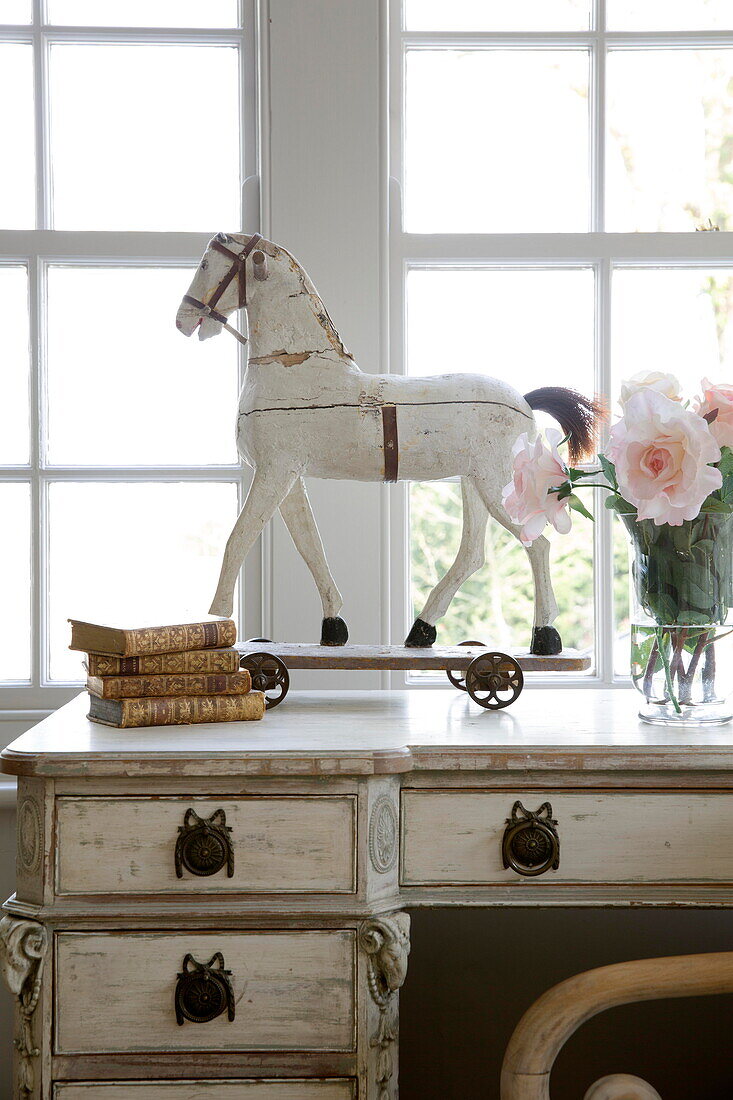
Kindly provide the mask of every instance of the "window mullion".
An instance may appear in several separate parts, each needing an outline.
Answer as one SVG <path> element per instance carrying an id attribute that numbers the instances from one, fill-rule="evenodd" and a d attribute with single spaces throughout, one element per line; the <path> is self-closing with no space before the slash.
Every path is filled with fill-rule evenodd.
<path id="1" fill-rule="evenodd" d="M 395 258 L 411 263 L 455 262 L 469 264 L 483 262 L 552 265 L 556 263 L 572 263 L 581 264 L 607 258 L 623 264 L 643 264 L 667 266 L 708 264 L 730 266 L 732 234 L 728 232 L 704 233 L 678 232 L 632 232 L 628 233 L 452 234 L 394 234 Z"/>
<path id="2" fill-rule="evenodd" d="M 48 214 L 49 210 L 48 197 L 48 114 L 46 46 L 43 31 L 44 5 L 42 0 L 33 0 L 34 90 L 35 130 L 36 186 L 36 228 L 41 229 L 49 228 Z"/>
<path id="3" fill-rule="evenodd" d="M 591 52 L 591 143 L 591 231 L 601 233 L 605 231 L 605 168 L 606 146 L 606 64 L 607 52 L 605 36 L 606 16 L 606 0 L 596 0 L 596 24 L 598 33 Z"/>
<path id="4" fill-rule="evenodd" d="M 44 618 L 42 605 L 45 599 L 45 586 L 43 582 L 44 558 L 42 551 L 43 534 L 40 471 L 42 451 L 43 418 L 41 414 L 41 376 L 42 276 L 41 265 L 37 257 L 30 257 L 28 264 L 30 348 L 30 445 L 31 519 L 31 682 L 35 689 L 42 683 L 43 670 L 42 653 L 43 641 L 41 629 Z"/>
<path id="5" fill-rule="evenodd" d="M 612 683 L 614 668 L 615 623 L 612 580 L 613 572 L 613 543 L 612 514 L 605 506 L 606 493 L 597 487 L 594 492 L 594 574 L 597 666 L 596 673 L 602 682 Z M 596 393 L 607 400 L 610 393 L 611 381 L 611 280 L 612 264 L 610 258 L 605 258 L 598 266 L 596 272 Z M 605 439 L 601 438 L 598 442 L 599 447 L 604 445 Z"/>
<path id="6" fill-rule="evenodd" d="M 123 481 L 150 482 L 191 482 L 195 481 L 212 482 L 239 482 L 246 473 L 246 468 L 240 464 L 229 466 L 199 466 L 135 467 L 131 466 L 63 467 L 46 466 L 38 476 L 46 481 L 117 482 Z"/>
<path id="7" fill-rule="evenodd" d="M 586 48 L 593 43 L 596 37 L 596 32 L 591 30 L 579 31 L 556 32 L 548 31 L 492 32 L 469 31 L 449 32 L 430 31 L 426 32 L 404 32 L 401 37 L 403 49 L 456 49 L 460 50 L 490 48 L 548 49 L 552 50 L 568 48 L 573 49 L 581 49 Z"/>

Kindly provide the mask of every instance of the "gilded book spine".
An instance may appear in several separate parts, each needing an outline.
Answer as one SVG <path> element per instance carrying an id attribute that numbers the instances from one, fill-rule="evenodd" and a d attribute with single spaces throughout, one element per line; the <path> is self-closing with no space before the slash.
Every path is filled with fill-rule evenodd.
<path id="1" fill-rule="evenodd" d="M 232 620 L 217 620 L 219 621 L 125 630 L 124 656 L 133 656 L 230 646 L 234 645 L 236 638 L 236 626 Z"/>
<path id="2" fill-rule="evenodd" d="M 240 655 L 235 649 L 212 649 L 208 650 L 193 651 L 130 657 L 121 657 L 99 654 L 89 654 L 87 658 L 87 670 L 90 676 L 149 675 L 171 674 L 234 673 L 238 670 Z"/>
<path id="3" fill-rule="evenodd" d="M 243 671 L 232 674 L 170 675 L 107 677 L 89 676 L 87 680 L 87 689 L 98 697 L 110 699 L 174 696 L 239 695 L 245 694 L 251 690 L 251 678 L 249 672 Z"/>
<path id="4" fill-rule="evenodd" d="M 245 721 L 261 719 L 265 712 L 265 700 L 262 692 L 251 692 L 241 696 L 217 696 L 128 699 L 118 701 L 119 719 L 114 721 L 101 718 L 92 710 L 90 717 L 94 720 L 122 728 L 197 723 Z"/>

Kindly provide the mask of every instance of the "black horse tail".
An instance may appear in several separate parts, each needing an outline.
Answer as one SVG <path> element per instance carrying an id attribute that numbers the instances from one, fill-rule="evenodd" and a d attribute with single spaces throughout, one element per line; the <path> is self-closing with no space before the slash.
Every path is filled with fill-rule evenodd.
<path id="1" fill-rule="evenodd" d="M 554 418 L 560 425 L 564 434 L 568 439 L 570 461 L 574 464 L 594 453 L 599 429 L 605 417 L 604 405 L 599 400 L 592 400 L 572 389 L 558 386 L 539 387 L 523 396 L 531 409 L 545 412 Z"/>

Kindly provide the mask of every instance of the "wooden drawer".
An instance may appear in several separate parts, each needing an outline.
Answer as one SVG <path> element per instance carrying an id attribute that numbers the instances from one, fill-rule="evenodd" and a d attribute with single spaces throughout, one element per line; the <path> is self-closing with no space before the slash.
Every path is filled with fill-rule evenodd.
<path id="1" fill-rule="evenodd" d="M 733 882 L 733 793 L 578 792 L 406 790 L 402 797 L 402 848 L 401 881 L 403 885 L 483 885 L 515 883 L 632 883 Z M 529 811 L 537 811 L 544 802 L 551 804 L 560 844 L 559 867 L 534 878 L 524 877 L 502 865 L 502 839 L 516 799 Z"/>
<path id="2" fill-rule="evenodd" d="M 198 798 L 58 798 L 56 803 L 57 825 L 56 889 L 58 894 L 222 892 L 270 893 L 352 893 L 355 889 L 356 863 L 356 800 L 354 796 L 310 797 L 286 797 Z M 202 820 L 223 809 L 233 858 L 231 878 L 226 865 L 212 875 L 197 875 L 183 865 L 178 878 L 175 859 L 179 832 L 189 808 Z"/>
<path id="3" fill-rule="evenodd" d="M 301 931 L 297 932 L 189 933 L 59 933 L 56 938 L 55 1039 L 57 1053 L 99 1053 L 192 1050 L 281 1050 L 352 1051 L 355 1043 L 355 940 L 353 931 Z M 233 992 L 236 1018 L 230 1021 L 226 1012 L 205 1023 L 176 1022 L 175 999 L 178 974 L 184 970 L 184 959 L 189 953 L 200 963 L 207 963 L 221 951 Z"/>
<path id="4" fill-rule="evenodd" d="M 301 1080 L 169 1082 L 144 1083 L 134 1082 L 106 1083 L 62 1083 L 54 1085 L 53 1100 L 353 1100 L 356 1094 L 353 1082 L 346 1080 Z"/>

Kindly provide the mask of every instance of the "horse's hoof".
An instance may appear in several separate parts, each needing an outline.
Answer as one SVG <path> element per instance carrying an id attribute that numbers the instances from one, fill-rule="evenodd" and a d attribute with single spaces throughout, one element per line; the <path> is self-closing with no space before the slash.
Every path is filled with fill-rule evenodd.
<path id="1" fill-rule="evenodd" d="M 531 649 L 531 653 L 536 655 L 547 656 L 559 654 L 562 650 L 562 640 L 557 630 L 551 626 L 542 626 L 544 627 L 534 628 L 533 633 Z"/>
<path id="2" fill-rule="evenodd" d="M 436 640 L 437 634 L 436 627 L 417 617 L 404 643 L 406 647 L 415 648 L 430 648 Z"/>
<path id="3" fill-rule="evenodd" d="M 347 626 L 343 619 L 339 617 L 325 617 L 322 621 L 322 631 L 320 644 L 326 646 L 338 646 L 346 644 L 348 640 L 348 631 Z"/>

